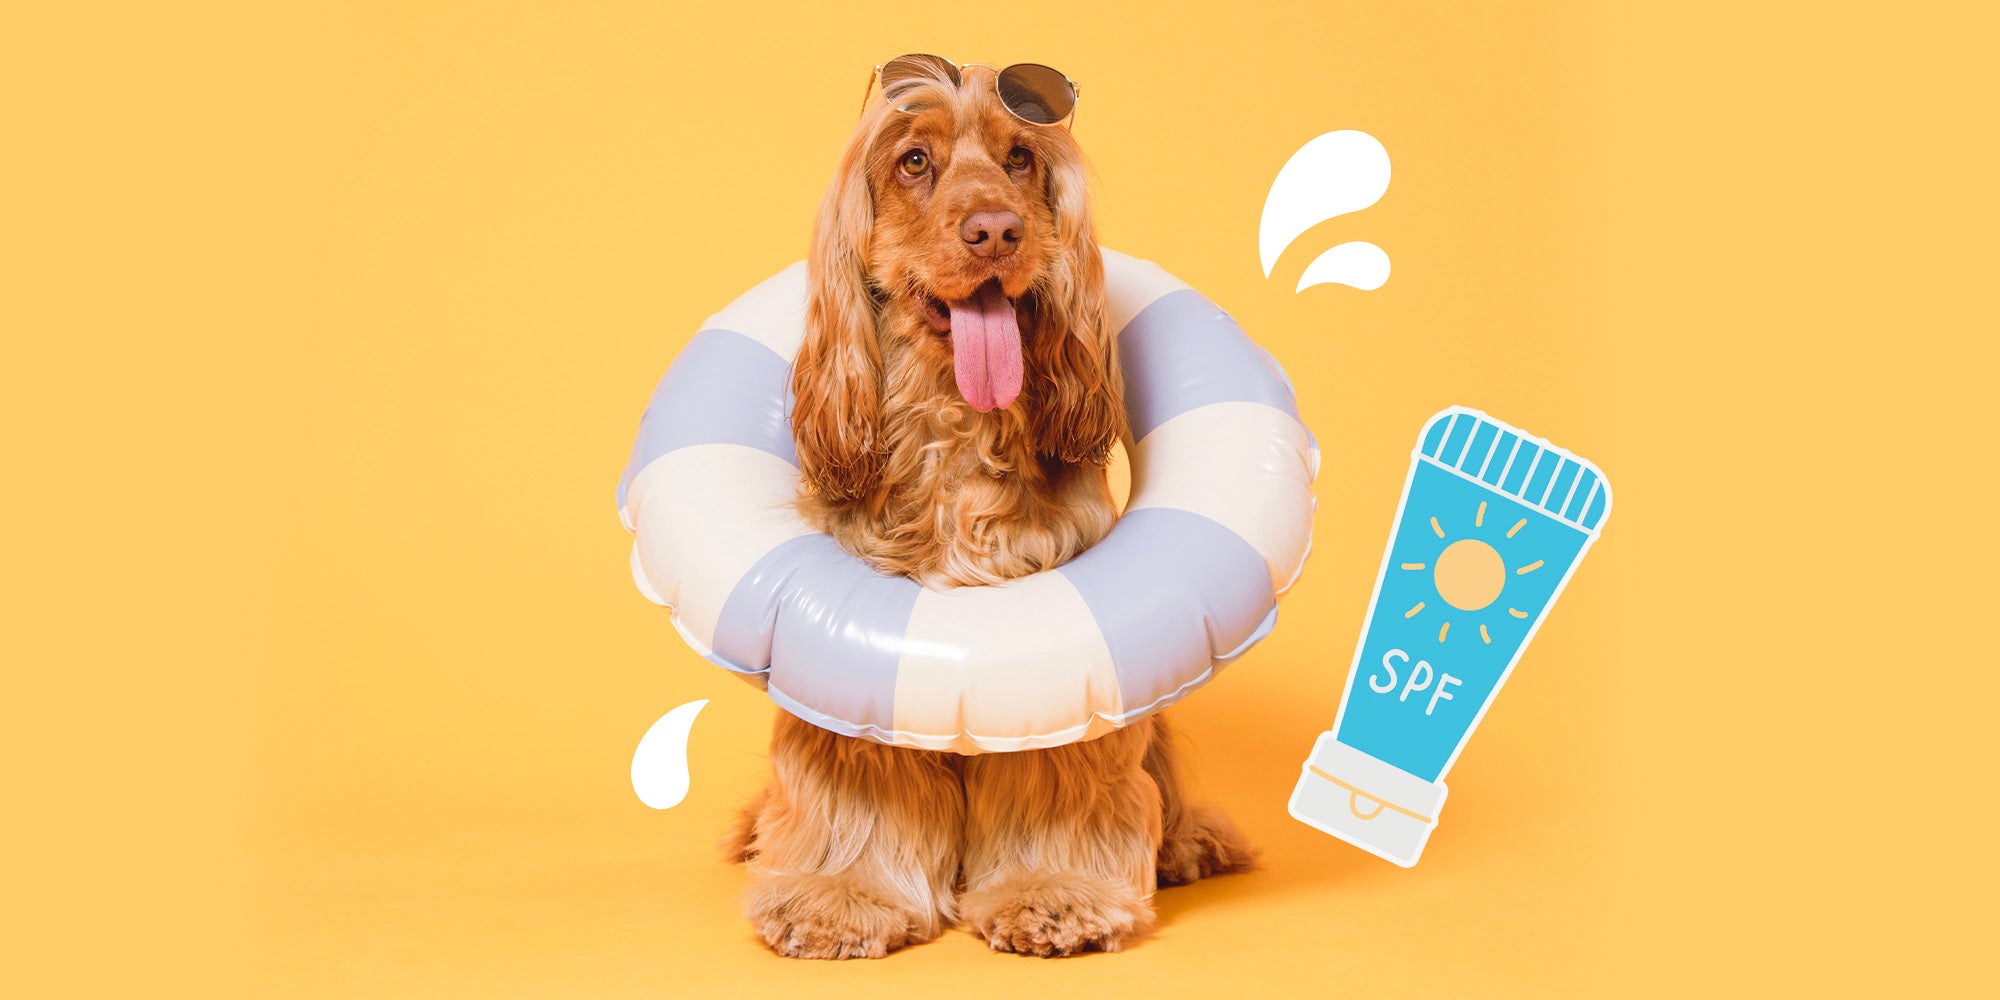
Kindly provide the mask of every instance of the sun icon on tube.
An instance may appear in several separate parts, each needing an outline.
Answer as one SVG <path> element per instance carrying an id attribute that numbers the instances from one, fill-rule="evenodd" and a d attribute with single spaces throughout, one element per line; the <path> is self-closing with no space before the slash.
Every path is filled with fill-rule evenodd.
<path id="1" fill-rule="evenodd" d="M 1441 601 L 1452 608 L 1467 612 L 1480 612 L 1495 604 L 1501 596 L 1509 577 L 1527 575 L 1543 568 L 1544 562 L 1538 559 L 1510 570 L 1504 558 L 1494 546 L 1482 540 L 1468 537 L 1452 541 L 1436 516 L 1431 516 L 1429 525 L 1437 537 L 1448 542 L 1432 566 L 1419 562 L 1400 564 L 1403 571 L 1430 571 L 1435 589 Z M 1482 500 L 1474 516 L 1474 527 L 1483 527 L 1488 505 Z M 1448 618 L 1440 626 L 1438 637 L 1440 644 L 1447 641 L 1453 623 Z M 1492 639 L 1487 625 L 1482 621 L 1476 626 L 1482 643 L 1490 644 Z M 1403 614 L 1405 618 L 1414 618 L 1425 609 L 1427 603 L 1420 601 Z M 1507 529 L 1506 538 L 1512 538 L 1528 523 L 1524 517 Z M 1510 606 L 1505 610 L 1512 618 L 1525 619 L 1529 613 Z"/>

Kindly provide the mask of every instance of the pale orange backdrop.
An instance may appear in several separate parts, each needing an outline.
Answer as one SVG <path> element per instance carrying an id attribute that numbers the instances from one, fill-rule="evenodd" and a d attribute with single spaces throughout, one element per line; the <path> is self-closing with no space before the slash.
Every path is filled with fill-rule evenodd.
<path id="1" fill-rule="evenodd" d="M 1975 992 L 1993 929 L 1994 530 L 1995 214 L 1991 19 L 1927 5 L 1156 3 L 1115 11 L 1070 4 L 624 4 L 74 5 L 6 13 L 0 35 L 4 393 L 9 812 L 9 994 L 355 997 L 1132 995 L 1491 996 Z M 873 964 L 791 964 L 761 951 L 735 908 L 743 877 L 711 845 L 762 772 L 769 703 L 689 652 L 631 585 L 611 492 L 651 384 L 709 311 L 797 257 L 871 64 L 903 51 L 1061 66 L 1085 88 L 1077 134 L 1094 160 L 1104 241 L 1167 266 L 1224 305 L 1287 364 L 1325 454 L 1314 554 L 1271 639 L 1178 710 L 1206 786 L 1267 850 L 1265 871 L 1161 894 L 1162 931 L 1132 952 L 1050 963 L 989 954 L 962 932 Z M 1412 442 L 1424 416 L 1450 403 L 1480 407 L 1600 463 L 1618 490 L 1616 513 L 1453 773 L 1441 826 L 1417 869 L 1399 870 L 1290 820 L 1284 801 L 1313 737 L 1331 722 Z M 1396 165 L 1380 205 L 1313 229 L 1266 281 L 1254 251 L 1261 197 L 1285 156 L 1316 134 L 1346 127 L 1378 136 Z M 654 717 L 691 698 L 713 700 L 694 731 L 694 791 L 675 811 L 645 810 L 626 785 L 630 749 Z M 1313 252 L 1353 238 L 1385 247 L 1395 272 L 1381 291 L 1290 288 Z"/>

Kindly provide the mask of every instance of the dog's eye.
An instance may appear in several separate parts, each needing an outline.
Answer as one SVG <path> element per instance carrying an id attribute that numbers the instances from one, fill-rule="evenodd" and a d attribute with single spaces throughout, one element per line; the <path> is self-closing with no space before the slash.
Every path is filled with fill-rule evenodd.
<path id="1" fill-rule="evenodd" d="M 1025 169 L 1032 161 L 1032 154 L 1024 147 L 1017 146 L 1010 151 L 1006 161 L 1009 169 L 1018 170 Z"/>
<path id="2" fill-rule="evenodd" d="M 922 174 L 929 168 L 929 161 L 927 155 L 921 150 L 911 150 L 904 155 L 900 162 L 901 169 L 910 176 L 917 176 Z"/>

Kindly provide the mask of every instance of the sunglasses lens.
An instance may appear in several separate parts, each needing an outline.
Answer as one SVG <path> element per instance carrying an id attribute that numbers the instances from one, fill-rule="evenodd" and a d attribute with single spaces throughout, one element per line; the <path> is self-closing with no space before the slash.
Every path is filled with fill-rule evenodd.
<path id="1" fill-rule="evenodd" d="M 1076 92 L 1062 72 L 1040 64 L 1017 64 L 1008 67 L 999 74 L 998 83 L 1000 97 L 1009 110 L 1024 120 L 1036 124 L 1050 125 L 1059 122 L 1070 114 L 1076 103 Z"/>
<path id="2" fill-rule="evenodd" d="M 899 90 L 920 82 L 941 81 L 957 86 L 961 77 L 955 64 L 938 56 L 923 54 L 901 55 L 883 65 L 881 72 L 882 89 L 885 97 L 894 100 Z"/>

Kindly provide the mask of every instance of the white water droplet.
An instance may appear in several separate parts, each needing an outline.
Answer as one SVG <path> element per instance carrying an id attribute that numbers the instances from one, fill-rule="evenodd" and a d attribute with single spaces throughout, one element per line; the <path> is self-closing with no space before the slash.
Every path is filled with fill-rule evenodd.
<path id="1" fill-rule="evenodd" d="M 1268 193 L 1259 227 L 1259 251 L 1264 272 L 1268 278 L 1281 254 L 1292 242 L 1313 226 L 1338 216 L 1368 208 L 1381 198 L 1389 185 L 1391 170 L 1389 155 L 1380 142 L 1363 131 L 1341 130 L 1318 136 L 1301 147 L 1281 168 Z"/>
<path id="2" fill-rule="evenodd" d="M 1347 242 L 1327 250 L 1309 264 L 1301 275 L 1295 292 L 1320 284 L 1343 284 L 1363 290 L 1373 290 L 1385 283 L 1390 274 L 1391 264 L 1388 255 L 1375 244 L 1364 242 Z"/>
<path id="3" fill-rule="evenodd" d="M 690 778 L 687 751 L 692 726 L 697 715 L 708 702 L 704 699 L 681 705 L 668 712 L 653 724 L 641 738 L 634 753 L 631 766 L 631 779 L 634 791 L 643 803 L 654 809 L 669 809 L 679 804 L 689 792 Z"/>

